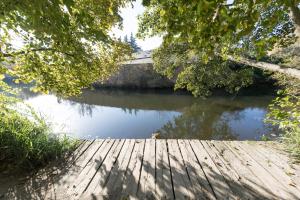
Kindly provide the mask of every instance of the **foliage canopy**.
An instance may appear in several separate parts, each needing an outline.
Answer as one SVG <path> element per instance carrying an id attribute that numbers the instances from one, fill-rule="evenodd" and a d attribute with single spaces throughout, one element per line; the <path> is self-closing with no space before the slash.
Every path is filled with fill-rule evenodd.
<path id="1" fill-rule="evenodd" d="M 296 35 L 298 32 L 300 24 L 300 15 L 299 4 L 298 0 L 284 1 L 273 0 L 269 1 L 248 1 L 244 0 L 232 1 L 208 1 L 204 0 L 196 1 L 172 0 L 144 0 L 143 2 L 147 7 L 146 12 L 140 17 L 139 32 L 140 37 L 159 35 L 163 37 L 163 44 L 154 54 L 155 68 L 171 77 L 177 78 L 177 87 L 186 87 L 197 95 L 206 95 L 208 90 L 217 87 L 238 88 L 238 85 L 246 86 L 252 82 L 249 76 L 251 69 L 241 68 L 232 70 L 229 63 L 227 63 L 227 59 L 232 56 L 236 58 L 245 57 L 260 59 L 275 47 L 286 46 L 296 41 Z M 211 78 L 206 80 L 195 80 L 207 76 Z M 203 90 L 203 85 L 212 85 Z M 224 82 L 224 80 L 229 77 L 229 82 Z M 218 68 L 219 73 L 215 73 Z M 214 63 L 215 59 L 219 61 Z"/>
<path id="2" fill-rule="evenodd" d="M 121 26 L 122 19 L 119 14 L 119 9 L 126 4 L 129 0 L 105 0 L 98 3 L 88 0 L 32 0 L 26 0 L 22 1 L 12 0 L 4 0 L 0 2 L 0 74 L 9 74 L 18 78 L 16 82 L 21 81 L 27 83 L 34 81 L 35 85 L 35 90 L 45 92 L 51 91 L 61 95 L 74 95 L 79 93 L 81 88 L 87 87 L 95 81 L 105 79 L 108 75 L 116 70 L 116 67 L 126 56 L 130 52 L 128 47 L 111 36 L 109 32 L 113 26 Z"/>
<path id="3" fill-rule="evenodd" d="M 219 54 L 225 55 L 229 53 L 234 54 L 247 51 L 251 48 L 257 56 L 264 55 L 268 50 L 272 50 L 275 44 L 288 44 L 285 42 L 292 42 L 294 29 L 295 27 L 289 14 L 291 9 L 295 9 L 295 15 L 299 14 L 298 0 L 284 1 L 275 0 L 265 1 L 254 1 L 240 0 L 229 3 L 231 1 L 209 1 L 203 0 L 197 1 L 171 0 L 152 0 L 143 2 L 147 6 L 147 10 L 141 18 L 140 24 L 140 36 L 151 35 L 162 35 L 164 38 L 164 46 L 174 43 L 187 43 L 189 48 L 199 50 L 203 53 L 202 58 L 203 58 Z"/>

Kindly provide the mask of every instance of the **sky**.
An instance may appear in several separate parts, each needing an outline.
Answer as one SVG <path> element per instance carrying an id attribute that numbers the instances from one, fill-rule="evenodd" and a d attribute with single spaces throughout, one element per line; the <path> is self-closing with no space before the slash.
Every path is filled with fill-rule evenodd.
<path id="1" fill-rule="evenodd" d="M 121 8 L 121 13 L 120 13 L 123 19 L 123 28 L 122 30 L 115 28 L 112 31 L 118 39 L 119 37 L 123 38 L 126 34 L 129 38 L 131 33 L 136 34 L 138 29 L 138 21 L 137 17 L 142 14 L 145 10 L 145 9 L 142 5 L 141 0 L 138 0 L 132 3 L 133 7 L 129 3 L 128 6 L 122 9 Z M 147 38 L 144 40 L 137 39 L 137 44 L 144 50 L 150 50 L 159 47 L 162 42 L 162 38 L 158 37 L 150 37 L 152 38 Z"/>

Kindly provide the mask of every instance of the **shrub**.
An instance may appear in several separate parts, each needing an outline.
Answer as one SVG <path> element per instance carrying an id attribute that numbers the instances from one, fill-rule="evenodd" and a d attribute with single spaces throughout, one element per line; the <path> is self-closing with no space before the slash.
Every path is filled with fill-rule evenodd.
<path id="1" fill-rule="evenodd" d="M 7 106 L 1 106 L 0 115 L 0 163 L 2 163 L 1 168 L 18 168 L 31 170 L 42 166 L 48 163 L 49 161 L 60 158 L 67 152 L 73 149 L 77 141 L 69 138 L 70 137 L 56 135 L 51 133 L 51 130 L 42 118 L 37 116 L 32 110 L 27 107 L 26 112 L 21 112 Z"/>
<path id="2" fill-rule="evenodd" d="M 300 162 L 300 82 L 299 80 L 284 76 L 285 75 L 275 74 L 275 78 L 278 78 L 280 86 L 284 87 L 284 90 L 279 91 L 279 95 L 273 102 L 269 107 L 269 112 L 267 116 L 267 121 L 279 126 L 279 127 L 284 133 L 281 138 L 284 143 L 286 148 L 291 154 L 293 156 Z"/>

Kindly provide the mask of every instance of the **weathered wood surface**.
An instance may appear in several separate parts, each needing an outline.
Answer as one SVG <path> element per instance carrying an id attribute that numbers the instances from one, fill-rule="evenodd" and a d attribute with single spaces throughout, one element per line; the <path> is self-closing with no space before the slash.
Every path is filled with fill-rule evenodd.
<path id="1" fill-rule="evenodd" d="M 55 174 L 44 178 L 43 184 L 35 183 L 36 189 L 25 188 L 23 195 L 15 193 L 11 190 L 10 194 L 2 197 L 13 198 L 22 197 L 22 199 L 55 199 L 184 199 L 285 199 L 289 200 L 300 199 L 300 165 L 291 164 L 287 154 L 275 148 L 278 143 L 270 142 L 222 141 L 183 140 L 125 139 L 108 139 L 104 140 L 83 141 L 77 148 L 64 166 L 56 169 Z"/>

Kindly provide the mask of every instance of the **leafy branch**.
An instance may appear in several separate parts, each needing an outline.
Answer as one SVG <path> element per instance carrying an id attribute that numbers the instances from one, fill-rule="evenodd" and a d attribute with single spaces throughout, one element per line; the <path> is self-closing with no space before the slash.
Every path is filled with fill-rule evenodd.
<path id="1" fill-rule="evenodd" d="M 75 55 L 70 53 L 61 51 L 53 48 L 39 48 L 35 49 L 31 49 L 19 51 L 8 53 L 0 52 L 3 56 L 4 57 L 14 57 L 20 55 L 27 54 L 31 52 L 41 52 L 45 51 L 58 52 L 64 54 L 68 56 L 70 56 L 74 57 Z"/>

